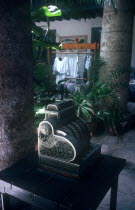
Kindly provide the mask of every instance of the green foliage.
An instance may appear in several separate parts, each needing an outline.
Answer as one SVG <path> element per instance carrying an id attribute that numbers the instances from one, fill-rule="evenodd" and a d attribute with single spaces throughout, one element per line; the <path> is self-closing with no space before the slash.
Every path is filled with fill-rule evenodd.
<path id="1" fill-rule="evenodd" d="M 45 99 L 46 96 L 48 96 L 50 90 L 50 86 L 49 71 L 49 66 L 45 63 L 37 63 L 34 67 L 33 80 L 34 78 L 34 99 L 36 103 L 43 103 Z"/>
<path id="2" fill-rule="evenodd" d="M 48 76 L 49 70 L 49 65 L 48 65 L 45 63 L 37 63 L 34 67 L 34 81 L 36 81 L 38 83 L 44 83 L 45 78 L 47 80 L 49 80 Z"/>
<path id="3" fill-rule="evenodd" d="M 34 110 L 35 112 L 35 116 L 44 115 L 45 115 L 45 106 L 43 107 L 36 107 L 36 105 Z"/>
<path id="4" fill-rule="evenodd" d="M 36 22 L 32 22 L 32 33 L 34 33 L 36 37 L 40 37 L 42 34 L 43 33 L 43 29 L 40 27 L 39 27 L 34 23 Z"/>
<path id="5" fill-rule="evenodd" d="M 92 102 L 96 109 L 97 106 L 97 110 L 98 109 L 104 104 L 105 107 L 108 101 L 111 106 L 115 103 L 119 105 L 120 105 L 120 104 L 117 94 L 112 90 L 114 89 L 109 88 L 107 84 L 106 83 L 96 82 L 93 86 L 91 90 L 87 95 L 87 99 L 91 101 L 92 101 Z"/>
<path id="6" fill-rule="evenodd" d="M 109 87 L 114 89 L 116 92 L 120 92 L 124 90 L 122 89 L 128 88 L 128 84 L 129 78 L 130 69 L 125 67 L 121 67 L 117 66 L 116 68 L 111 71 L 110 72 L 104 79 L 104 80 L 108 85 Z"/>
<path id="7" fill-rule="evenodd" d="M 99 119 L 103 121 L 104 125 L 107 130 L 112 129 L 116 135 L 118 131 L 119 133 L 120 124 L 122 117 L 123 110 L 121 106 L 119 101 L 119 97 L 116 95 L 114 91 L 107 86 L 107 84 L 103 84 L 98 82 L 96 82 L 89 93 L 84 91 L 79 93 L 80 92 L 75 92 L 74 95 L 70 95 L 70 98 L 74 101 L 77 106 L 77 115 L 83 119 L 87 122 L 94 121 Z"/>
<path id="8" fill-rule="evenodd" d="M 95 60 L 92 60 L 92 64 L 90 68 L 89 67 L 88 75 L 89 85 L 89 89 L 91 89 L 96 82 L 99 81 L 100 73 L 102 68 L 105 64 L 105 63 L 101 57 L 98 56 L 100 55 L 95 55 L 97 56 L 93 59 Z"/>
<path id="9" fill-rule="evenodd" d="M 98 88 L 95 90 L 93 91 L 95 96 L 96 100 L 94 100 L 95 115 L 96 115 L 95 117 L 103 121 L 106 129 L 109 130 L 109 129 L 113 130 L 116 135 L 118 133 L 121 126 L 121 121 L 123 117 L 123 109 L 120 103 L 118 95 L 114 92 L 114 90 L 108 87 L 107 84 L 99 84 L 95 86 Z M 93 88 L 95 89 L 95 87 Z"/>
<path id="10" fill-rule="evenodd" d="M 32 20 L 35 21 L 46 21 L 46 17 L 52 17 L 61 16 L 62 14 L 61 10 L 60 10 L 55 6 L 47 6 L 49 7 L 44 6 L 42 7 L 38 10 L 34 12 L 31 13 Z"/>
<path id="11" fill-rule="evenodd" d="M 49 47 L 53 49 L 57 49 L 61 50 L 61 45 L 62 47 L 61 43 L 48 42 L 41 40 L 43 41 L 39 40 L 33 39 L 33 47 L 37 47 L 35 48 L 39 47 L 43 49 L 46 49 L 44 48 Z"/>
<path id="12" fill-rule="evenodd" d="M 74 95 L 70 95 L 70 98 L 72 98 L 76 104 L 78 108 L 77 111 L 78 116 L 82 117 L 85 121 L 92 121 L 99 120 L 103 121 L 106 130 L 113 131 L 117 136 L 120 131 L 122 118 L 123 118 L 123 109 L 120 102 L 120 99 L 112 83 L 112 85 L 111 86 L 111 81 L 116 81 L 116 77 L 117 78 L 122 74 L 126 73 L 128 71 L 125 69 L 121 68 L 121 72 L 117 69 L 114 70 L 114 73 L 108 76 L 106 74 L 104 80 L 100 81 L 100 75 L 101 71 L 103 71 L 105 66 L 105 62 L 99 57 L 96 57 L 95 61 L 94 61 L 90 70 L 90 77 L 89 84 L 88 88 L 85 89 L 79 93 L 75 91 Z M 122 87 L 120 83 L 118 89 L 122 89 Z"/>
<path id="13" fill-rule="evenodd" d="M 34 81 L 34 95 L 35 103 L 36 103 L 40 104 L 45 103 L 46 98 L 49 94 L 51 88 L 50 87 L 50 66 L 46 64 L 44 54 L 46 46 L 47 47 L 54 49 L 61 49 L 61 45 L 60 43 L 50 42 L 45 41 L 45 37 L 44 39 L 43 36 L 44 30 L 40 27 L 35 24 L 36 21 L 40 21 L 47 20 L 47 24 L 46 28 L 48 35 L 49 33 L 49 17 L 60 16 L 61 16 L 61 10 L 57 10 L 59 9 L 55 6 L 51 6 L 45 7 L 45 6 L 36 11 L 31 13 L 32 21 L 33 44 L 33 57 L 34 71 L 33 75 Z"/>
<path id="14" fill-rule="evenodd" d="M 43 28 L 39 26 L 37 26 L 35 22 L 37 21 L 41 21 L 45 18 L 47 18 L 47 10 L 49 13 L 49 7 L 43 7 L 38 10 L 39 11 L 31 12 L 32 21 L 32 25 L 33 43 L 33 54 L 34 62 L 40 60 L 42 56 L 42 52 L 44 51 L 46 47 L 49 47 L 55 49 L 61 49 L 61 45 L 60 43 L 48 42 L 45 40 L 45 36 L 44 38 L 43 35 L 45 32 Z M 47 32 L 46 36 L 48 33 L 50 36 L 49 32 L 49 19 L 47 19 L 47 25 L 43 27 L 46 27 Z M 50 17 L 52 12 L 53 14 L 53 11 L 51 12 L 50 10 Z M 57 17 L 57 12 L 55 14 Z M 51 15 L 54 16 L 54 14 Z M 53 10 L 55 11 L 54 8 Z"/>
<path id="15" fill-rule="evenodd" d="M 45 119 L 45 110 L 48 104 L 53 103 L 55 101 L 53 97 L 52 98 L 50 97 L 46 97 L 44 101 L 44 104 L 46 105 L 42 106 L 35 104 L 34 107 L 35 120 L 34 121 L 35 128 L 36 128 L 40 125 L 38 124 Z"/>
<path id="16" fill-rule="evenodd" d="M 37 47 L 40 48 L 38 47 L 42 48 L 49 47 L 53 49 L 61 49 L 61 43 L 47 42 L 44 40 L 40 39 L 44 31 L 42 28 L 42 27 L 36 25 L 35 22 L 45 21 L 45 22 L 47 21 L 46 29 L 48 34 L 50 25 L 49 18 L 50 17 L 60 16 L 62 15 L 61 10 L 60 10 L 55 6 L 47 6 L 49 7 L 43 6 L 45 7 L 42 7 L 38 10 L 34 12 L 31 12 L 32 24 L 32 33 L 34 34 L 35 38 L 33 40 L 33 48 L 37 49 Z"/>
<path id="17" fill-rule="evenodd" d="M 85 120 L 86 121 L 90 121 L 92 117 L 94 114 L 94 112 L 92 108 L 92 105 L 89 100 L 88 101 L 83 92 L 76 91 L 74 95 L 72 94 L 69 95 L 69 96 L 74 102 L 76 106 L 77 104 L 77 116 Z"/>
<path id="18" fill-rule="evenodd" d="M 43 120 L 44 120 L 45 116 L 45 106 L 43 107 L 35 105 L 34 108 L 35 117 L 34 124 L 36 129 L 38 127 L 40 122 Z"/>
<path id="19" fill-rule="evenodd" d="M 103 0 L 105 3 L 110 6 L 111 4 L 114 10 L 116 14 L 117 12 L 117 8 L 114 0 Z M 102 0 L 92 0 L 96 3 L 94 4 L 97 4 L 101 5 L 102 1 Z"/>

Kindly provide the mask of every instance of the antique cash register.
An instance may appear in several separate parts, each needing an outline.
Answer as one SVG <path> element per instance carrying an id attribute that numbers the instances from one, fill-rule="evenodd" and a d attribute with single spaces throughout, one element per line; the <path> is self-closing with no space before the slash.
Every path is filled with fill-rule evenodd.
<path id="1" fill-rule="evenodd" d="M 89 130 L 85 121 L 77 117 L 76 112 L 76 106 L 72 100 L 62 100 L 48 105 L 45 114 L 45 119 L 39 124 L 38 131 L 38 149 L 39 163 L 40 167 L 60 173 L 64 175 L 72 176 L 76 177 L 80 177 L 86 174 L 88 168 L 93 166 L 99 157 L 101 152 L 101 146 L 90 143 L 90 137 Z"/>

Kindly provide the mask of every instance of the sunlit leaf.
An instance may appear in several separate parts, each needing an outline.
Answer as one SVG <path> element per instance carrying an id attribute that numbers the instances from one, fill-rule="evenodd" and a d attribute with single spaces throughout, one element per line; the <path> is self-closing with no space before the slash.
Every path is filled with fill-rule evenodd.
<path id="1" fill-rule="evenodd" d="M 61 16 L 62 14 L 61 10 L 59 9 L 55 6 L 47 6 L 49 7 L 44 6 L 42 7 L 38 10 L 34 12 L 31 13 L 32 19 L 32 20 L 37 21 L 35 20 L 39 21 L 39 20 L 41 21 L 46 19 L 46 17 L 52 17 Z"/>
<path id="2" fill-rule="evenodd" d="M 33 44 L 43 47 L 49 47 L 55 49 L 61 50 L 61 43 L 49 42 L 42 41 L 34 39 L 33 40 Z"/>

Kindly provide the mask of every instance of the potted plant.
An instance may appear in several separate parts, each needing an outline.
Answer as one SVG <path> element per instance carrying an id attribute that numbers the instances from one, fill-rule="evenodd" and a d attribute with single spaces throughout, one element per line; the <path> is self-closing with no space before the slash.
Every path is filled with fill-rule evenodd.
<path id="1" fill-rule="evenodd" d="M 99 123 L 100 122 L 102 121 L 104 125 L 104 128 L 111 134 L 115 135 L 119 135 L 120 129 L 120 124 L 122 117 L 122 108 L 119 101 L 119 97 L 117 95 L 113 90 L 109 88 L 107 84 L 99 82 L 95 82 L 92 87 L 91 89 L 84 90 L 80 92 L 75 92 L 74 95 L 70 94 L 70 98 L 74 101 L 77 106 L 77 115 L 86 121 L 90 130 L 91 134 L 95 133 Z"/>
<path id="2" fill-rule="evenodd" d="M 88 100 L 86 95 L 85 95 L 84 91 L 77 91 L 73 94 L 69 94 L 69 96 L 74 102 L 77 106 L 76 112 L 78 117 L 82 118 L 87 124 L 90 131 L 90 135 L 92 135 L 95 130 L 97 125 L 96 121 L 94 117 L 95 114 L 91 103 L 90 100 Z"/>

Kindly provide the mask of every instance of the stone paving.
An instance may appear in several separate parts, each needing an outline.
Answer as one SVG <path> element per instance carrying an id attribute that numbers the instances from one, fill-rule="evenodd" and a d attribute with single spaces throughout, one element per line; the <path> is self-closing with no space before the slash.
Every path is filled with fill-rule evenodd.
<path id="1" fill-rule="evenodd" d="M 123 139 L 119 143 L 116 136 L 111 136 L 107 134 L 103 134 L 99 136 L 92 137 L 92 142 L 102 144 L 101 150 L 103 154 L 105 154 L 126 159 L 127 163 L 125 167 L 119 176 L 118 194 L 117 199 L 117 210 L 135 210 L 135 124 L 134 127 L 123 135 Z M 109 210 L 110 200 L 110 191 L 109 191 L 100 205 L 97 210 Z M 128 109 L 134 116 L 135 114 L 135 103 L 129 103 L 128 105 Z"/>

